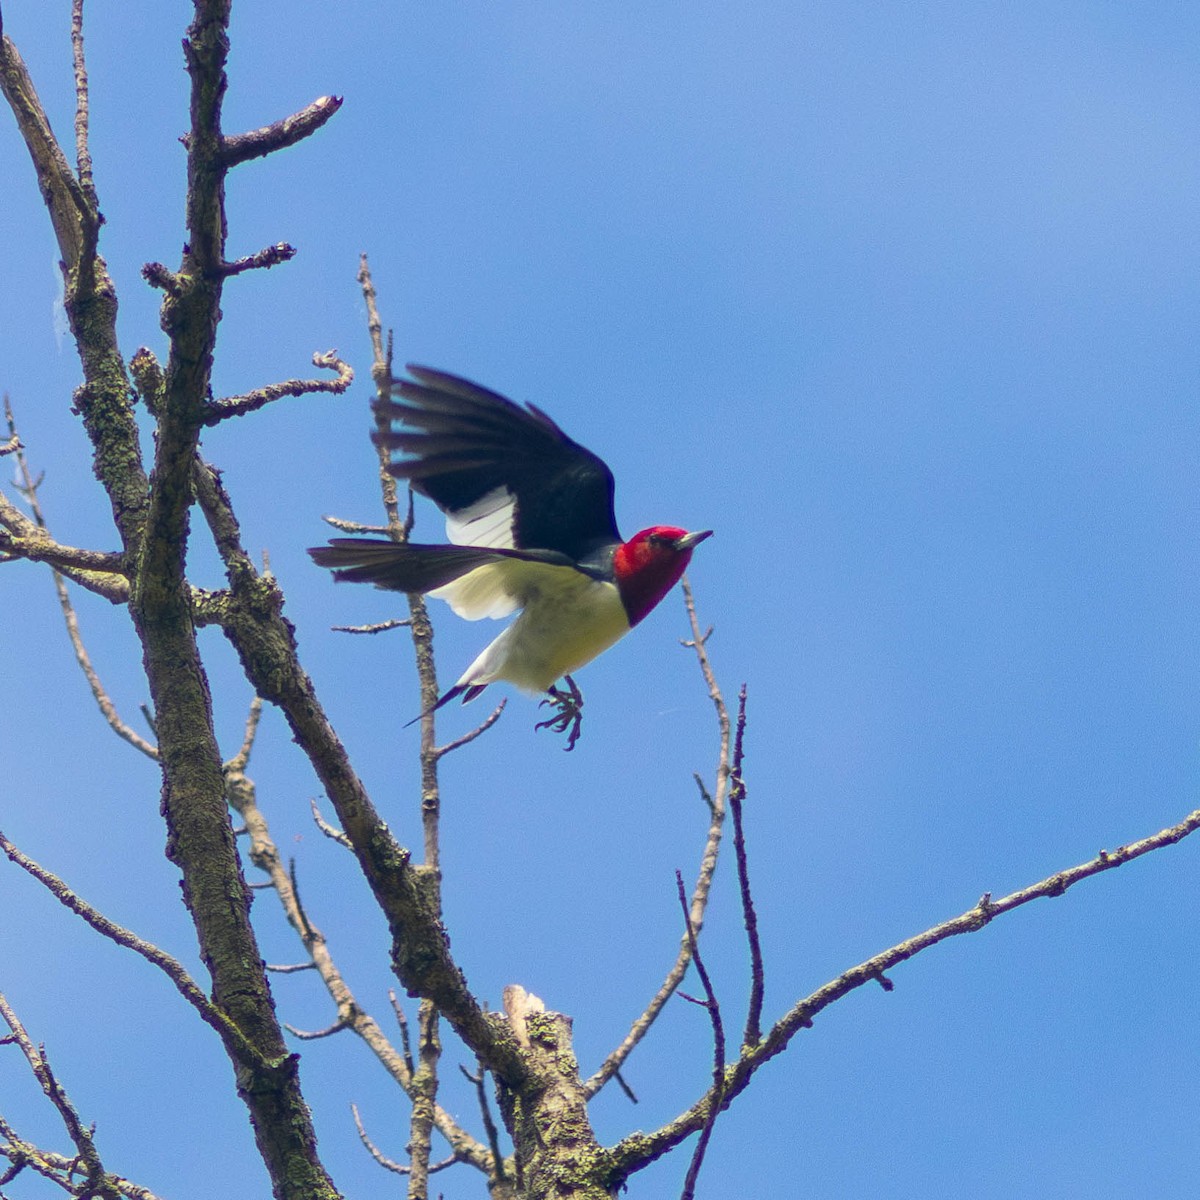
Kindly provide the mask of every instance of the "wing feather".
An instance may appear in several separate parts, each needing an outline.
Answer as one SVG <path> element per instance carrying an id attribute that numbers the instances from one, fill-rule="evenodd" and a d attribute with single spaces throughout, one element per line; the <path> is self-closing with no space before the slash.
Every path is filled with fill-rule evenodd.
<path id="1" fill-rule="evenodd" d="M 555 551 L 577 562 L 621 541 L 613 510 L 613 477 L 602 459 L 568 437 L 549 416 L 531 405 L 523 407 L 472 382 L 444 372 L 409 365 L 411 378 L 393 381 L 393 399 L 376 403 L 376 413 L 390 428 L 375 433 L 376 443 L 400 455 L 389 465 L 390 472 L 436 502 L 447 517 L 448 537 L 452 542 L 496 548 Z"/>

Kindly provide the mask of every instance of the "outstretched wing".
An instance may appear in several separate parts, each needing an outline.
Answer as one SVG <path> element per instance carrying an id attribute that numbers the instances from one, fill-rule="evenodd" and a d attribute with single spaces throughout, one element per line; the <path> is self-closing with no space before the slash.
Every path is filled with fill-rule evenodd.
<path id="1" fill-rule="evenodd" d="M 531 404 L 524 407 L 460 377 L 411 364 L 407 369 L 414 380 L 395 380 L 392 389 L 394 400 L 376 402 L 376 413 L 392 426 L 373 435 L 377 444 L 404 455 L 390 463 L 390 472 L 436 502 L 446 515 L 448 539 L 459 545 L 503 549 L 555 551 L 576 562 L 621 541 L 614 519 L 612 473 L 600 458 L 568 437 L 549 417 Z"/>
<path id="2" fill-rule="evenodd" d="M 567 581 L 596 576 L 559 552 L 448 545 L 409 544 L 377 539 L 339 538 L 324 546 L 308 549 L 316 564 L 333 569 L 335 579 L 356 582 L 373 582 L 379 587 L 411 593 L 428 593 L 448 602 L 458 615 L 470 620 L 504 617 L 526 603 L 533 592 L 561 589 Z"/>

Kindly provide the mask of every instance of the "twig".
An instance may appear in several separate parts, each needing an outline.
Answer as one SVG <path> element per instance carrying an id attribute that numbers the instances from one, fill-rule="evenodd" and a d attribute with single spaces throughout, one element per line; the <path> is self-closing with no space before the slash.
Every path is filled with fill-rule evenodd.
<path id="1" fill-rule="evenodd" d="M 236 1046 L 245 1059 L 262 1065 L 262 1058 L 224 1012 L 212 1002 L 192 979 L 183 966 L 170 955 L 107 918 L 71 890 L 65 882 L 25 855 L 0 830 L 0 848 L 10 860 L 42 884 L 66 907 L 78 915 L 95 930 L 117 944 L 131 949 L 166 974 L 186 1001 L 194 1008 L 203 1020 Z"/>
<path id="2" fill-rule="evenodd" d="M 315 798 L 310 798 L 310 805 L 314 821 L 318 828 L 325 836 L 347 848 L 352 850 L 352 844 L 345 833 L 337 829 L 326 821 L 320 811 Z"/>
<path id="3" fill-rule="evenodd" d="M 94 668 L 83 640 L 71 596 L 61 573 L 53 570 L 52 577 L 68 634 L 78 663 L 86 678 L 95 700 L 106 721 L 116 734 L 150 759 L 157 761 L 158 755 L 156 747 L 144 739 L 123 721 Z M 20 490 L 29 505 L 37 535 L 50 539 L 38 494 L 39 482 L 33 479 L 23 450 L 17 450 L 16 462 L 21 481 Z M 11 434 L 16 439 L 15 420 L 7 394 L 4 399 L 5 418 Z M 0 521 L 5 521 L 4 501 L 0 500 Z M 120 564 L 120 555 L 104 556 Z M 93 552 L 73 552 L 79 555 L 89 555 Z"/>
<path id="4" fill-rule="evenodd" d="M 244 772 L 248 764 L 251 752 L 258 730 L 263 709 L 263 703 L 260 697 L 254 696 L 250 704 L 244 730 L 243 742 L 238 752 L 226 765 L 226 771 Z"/>
<path id="5" fill-rule="evenodd" d="M 402 1053 L 410 1073 L 415 1069 L 412 1056 L 409 1029 L 407 1017 L 394 989 L 389 989 L 388 996 L 400 1032 Z"/>
<path id="6" fill-rule="evenodd" d="M 41 1149 L 19 1137 L 11 1126 L 0 1117 L 0 1133 L 7 1141 L 8 1145 L 0 1145 L 0 1155 L 10 1158 L 12 1166 L 0 1176 L 0 1187 L 4 1186 L 27 1167 L 54 1183 L 69 1195 L 80 1195 L 78 1155 L 70 1157 Z M 106 1173 L 106 1179 L 120 1196 L 133 1200 L 161 1200 L 151 1190 L 113 1173 Z"/>
<path id="7" fill-rule="evenodd" d="M 498 1128 L 492 1115 L 485 1084 L 485 1068 L 481 1062 L 477 1062 L 477 1072 L 473 1075 L 460 1063 L 460 1070 L 466 1079 L 474 1085 L 487 1140 L 495 1163 L 494 1179 L 500 1181 L 506 1177 L 504 1159 L 500 1149 Z"/>
<path id="8" fill-rule="evenodd" d="M 366 1132 L 356 1105 L 352 1103 L 351 1107 L 357 1131 L 364 1146 L 379 1165 L 396 1174 L 409 1175 L 412 1168 L 386 1157 L 373 1143 Z M 463 1161 L 456 1153 L 440 1161 L 429 1165 L 428 1173 L 433 1174 L 444 1170 L 458 1162 Z"/>
<path id="9" fill-rule="evenodd" d="M 708 658 L 706 644 L 712 630 L 701 633 L 690 584 L 685 574 L 682 581 L 686 612 L 693 636 L 685 645 L 694 651 L 718 717 L 719 747 L 715 789 L 710 796 L 701 781 L 701 789 L 710 810 L 710 821 L 697 879 L 691 896 L 689 919 L 695 931 L 701 930 L 720 849 L 730 772 L 731 750 L 730 722 L 724 700 Z M 684 936 L 677 957 L 656 994 L 620 1044 L 611 1052 L 598 1069 L 584 1084 L 585 1095 L 590 1097 L 596 1094 L 622 1065 L 647 1032 L 685 975 L 691 957 L 690 940 Z"/>
<path id="10" fill-rule="evenodd" d="M 252 255 L 241 258 L 226 264 L 222 268 L 225 275 L 231 277 L 250 270 L 267 269 L 291 260 L 297 253 L 296 249 L 288 243 L 281 242 L 266 247 Z"/>
<path id="11" fill-rule="evenodd" d="M 315 1040 L 331 1036 L 348 1027 L 348 1023 L 344 1020 L 339 1018 L 330 1025 L 322 1029 L 313 1031 L 305 1031 L 285 1022 L 284 1027 L 294 1036 L 301 1040 Z"/>
<path id="12" fill-rule="evenodd" d="M 744 925 L 749 950 L 751 979 L 747 1016 L 742 1039 L 743 1046 L 753 1046 L 761 1040 L 761 1017 L 764 995 L 764 967 L 755 908 L 751 891 L 743 826 L 743 803 L 746 793 L 743 772 L 743 764 L 747 690 L 744 683 L 740 690 L 732 766 L 729 801 L 733 825 L 733 838 Z"/>
<path id="13" fill-rule="evenodd" d="M 46 1096 L 57 1111 L 67 1133 L 77 1152 L 79 1162 L 85 1170 L 88 1194 L 118 1200 L 120 1194 L 109 1180 L 96 1150 L 91 1130 L 83 1125 L 73 1104 L 59 1083 L 42 1049 L 35 1046 L 4 996 L 0 992 L 0 1015 L 11 1030 L 13 1042 L 18 1045 L 25 1057 L 32 1073 Z"/>
<path id="14" fill-rule="evenodd" d="M 436 1007 L 429 1000 L 421 999 L 418 1009 L 418 1024 L 419 1034 L 417 1068 L 412 1077 L 409 1149 L 411 1170 L 408 1194 L 409 1200 L 427 1200 L 432 1136 L 435 1124 L 438 1072 L 441 1050 L 439 1031 L 439 1017 Z"/>
<path id="15" fill-rule="evenodd" d="M 295 858 L 291 857 L 288 863 L 288 877 L 296 916 L 299 921 L 301 936 L 306 946 L 316 937 L 315 931 L 309 921 L 300 896 L 297 879 Z"/>
<path id="16" fill-rule="evenodd" d="M 242 395 L 209 402 L 206 406 L 202 424 L 212 426 L 223 420 L 253 412 L 278 399 L 289 396 L 294 397 L 317 393 L 342 394 L 348 389 L 354 378 L 353 369 L 332 351 L 314 354 L 313 366 L 337 372 L 337 379 L 291 379 L 264 387 Z"/>
<path id="17" fill-rule="evenodd" d="M 631 1103 L 638 1104 L 639 1099 L 618 1069 L 613 1076 L 615 1081 Z"/>
<path id="18" fill-rule="evenodd" d="M 336 625 L 331 627 L 331 631 L 353 634 L 374 634 L 398 628 L 411 626 L 411 619 L 392 619 L 387 621 L 357 626 L 340 626 Z"/>
<path id="19" fill-rule="evenodd" d="M 388 525 L 373 525 L 336 517 L 329 515 L 325 515 L 320 519 L 339 531 L 354 534 L 371 534 L 386 535 L 390 533 L 392 528 Z"/>
<path id="20" fill-rule="evenodd" d="M 468 744 L 476 739 L 494 725 L 501 715 L 507 705 L 507 698 L 501 700 L 497 706 L 482 723 L 469 732 L 440 747 L 435 747 L 433 753 L 439 759 L 445 755 Z"/>
<path id="21" fill-rule="evenodd" d="M 352 1103 L 351 1107 L 356 1128 L 362 1143 L 375 1161 L 387 1170 L 400 1175 L 406 1175 L 411 1171 L 409 1167 L 385 1156 L 372 1141 L 366 1132 L 356 1104 Z"/>
<path id="22" fill-rule="evenodd" d="M 713 1085 L 710 1094 L 713 1097 L 686 1175 L 681 1200 L 693 1200 L 697 1180 L 716 1118 L 720 1111 L 723 1091 L 725 1048 L 725 1035 L 718 1001 L 709 976 L 700 954 L 695 928 L 690 917 L 688 903 L 681 872 L 676 871 L 677 891 L 693 962 L 705 992 L 705 1000 L 701 1003 L 708 1010 L 713 1032 Z"/>
<path id="23" fill-rule="evenodd" d="M 392 380 L 392 338 L 390 332 L 385 346 L 375 290 L 367 256 L 362 253 L 357 280 L 361 285 L 368 318 L 368 332 L 372 348 L 372 378 L 375 383 L 377 398 L 384 400 L 389 399 Z M 388 532 L 398 540 L 406 540 L 411 527 L 402 521 L 399 512 L 398 490 L 396 480 L 387 469 L 387 454 L 381 454 L 379 466 L 381 493 L 388 524 L 381 532 Z M 411 514 L 411 492 L 409 509 Z"/>
<path id="24" fill-rule="evenodd" d="M 76 101 L 75 122 L 74 120 L 78 176 L 81 188 L 93 209 L 98 208 L 89 143 L 89 87 L 84 52 L 83 27 L 83 0 L 72 0 L 71 39 L 72 43 Z"/>
<path id="25" fill-rule="evenodd" d="M 316 132 L 339 110 L 343 102 L 339 96 L 322 96 L 298 112 L 271 124 L 253 131 L 223 138 L 220 153 L 225 166 L 231 167 L 257 157 L 261 157 L 294 144 Z"/>
<path id="26" fill-rule="evenodd" d="M 1126 864 L 1142 856 L 1177 843 L 1200 829 L 1200 808 L 1175 825 L 1111 852 L 1101 851 L 1096 858 L 1057 873 L 994 902 L 987 892 L 972 909 L 899 943 L 852 968 L 796 1003 L 768 1032 L 764 1039 L 753 1047 L 744 1047 L 738 1060 L 724 1070 L 721 1106 L 727 1106 L 748 1084 L 756 1071 L 785 1049 L 798 1031 L 812 1026 L 816 1015 L 855 989 L 880 980 L 885 972 L 950 937 L 978 932 L 997 917 L 1038 899 L 1059 897 L 1082 880 Z M 711 1088 L 683 1114 L 651 1134 L 635 1134 L 622 1140 L 612 1151 L 610 1185 L 616 1187 L 632 1173 L 661 1156 L 705 1124 L 715 1092 Z"/>
<path id="27" fill-rule="evenodd" d="M 433 650 L 433 628 L 423 596 L 413 594 L 408 596 L 413 644 L 419 683 L 421 714 L 421 739 L 419 756 L 421 775 L 421 810 L 423 830 L 424 864 L 429 870 L 437 893 L 437 904 L 440 911 L 440 851 L 439 846 L 440 790 L 437 768 L 441 753 L 435 742 L 434 709 L 439 696 Z M 372 373 L 378 401 L 390 400 L 392 382 L 392 352 L 390 335 L 385 349 L 375 290 L 366 254 L 360 256 L 360 268 L 357 277 L 363 292 L 373 356 Z M 389 472 L 390 452 L 381 442 L 377 447 L 382 501 L 388 524 L 387 532 L 394 541 L 406 541 L 411 531 L 412 503 L 410 494 L 408 520 L 401 519 L 395 478 Z M 376 406 L 377 425 L 382 433 L 389 424 L 385 403 Z"/>
<path id="28" fill-rule="evenodd" d="M 413 1066 L 405 1039 L 404 1054 L 399 1053 L 383 1033 L 375 1019 L 362 1009 L 337 967 L 321 930 L 313 924 L 300 901 L 293 871 L 288 871 L 270 834 L 268 823 L 257 803 L 255 784 L 243 774 L 257 721 L 247 720 L 247 733 L 240 752 L 225 765 L 227 798 L 244 822 L 250 839 L 249 856 L 252 862 L 267 875 L 288 920 L 310 954 L 310 966 L 318 972 L 336 1008 L 336 1020 L 324 1030 L 304 1031 L 288 1026 L 290 1032 L 302 1039 L 329 1036 L 344 1028 L 360 1037 L 406 1094 L 412 1094 Z M 450 1115 L 435 1105 L 434 1123 L 462 1160 L 487 1173 L 491 1168 L 487 1149 L 458 1126 Z M 314 818 L 325 833 L 345 846 L 350 844 L 346 835 L 324 823 L 315 801 L 311 802 Z M 302 969 L 299 964 L 286 969 L 290 972 Z M 225 536 L 220 541 L 229 548 Z"/>

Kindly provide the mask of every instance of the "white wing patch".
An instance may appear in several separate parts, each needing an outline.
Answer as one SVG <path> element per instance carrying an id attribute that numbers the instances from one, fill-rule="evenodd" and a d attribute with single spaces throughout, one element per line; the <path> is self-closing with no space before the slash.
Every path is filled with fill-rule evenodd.
<path id="1" fill-rule="evenodd" d="M 516 498 L 506 487 L 499 486 L 481 497 L 469 507 L 447 514 L 446 526 L 448 539 L 452 544 L 507 549 L 514 549 L 513 528 L 515 517 Z M 504 615 L 487 613 L 482 615 Z"/>

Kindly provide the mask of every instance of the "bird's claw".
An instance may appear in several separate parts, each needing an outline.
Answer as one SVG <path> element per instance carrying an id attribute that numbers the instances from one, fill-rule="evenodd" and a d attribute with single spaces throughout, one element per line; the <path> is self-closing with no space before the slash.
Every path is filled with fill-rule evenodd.
<path id="1" fill-rule="evenodd" d="M 558 733 L 569 733 L 567 743 L 564 749 L 569 752 L 573 749 L 580 736 L 583 700 L 582 693 L 570 675 L 564 675 L 564 679 L 570 691 L 561 691 L 554 687 L 548 688 L 548 697 L 542 700 L 539 707 L 550 705 L 558 710 L 556 715 L 546 720 L 535 724 L 535 730 L 548 729 Z"/>

